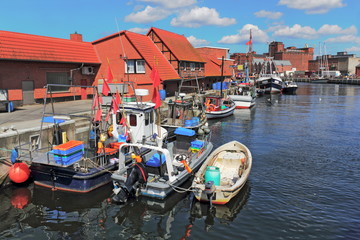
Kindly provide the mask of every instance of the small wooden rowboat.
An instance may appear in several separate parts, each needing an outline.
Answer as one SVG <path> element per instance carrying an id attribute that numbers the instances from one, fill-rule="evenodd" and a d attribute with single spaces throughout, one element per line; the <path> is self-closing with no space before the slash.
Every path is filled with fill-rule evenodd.
<path id="1" fill-rule="evenodd" d="M 247 147 L 239 142 L 235 141 L 232 141 L 219 147 L 209 155 L 196 174 L 192 184 L 192 189 L 197 200 L 201 201 L 210 202 L 210 204 L 225 204 L 231 200 L 242 188 L 246 183 L 252 167 L 252 157 L 251 153 Z"/>

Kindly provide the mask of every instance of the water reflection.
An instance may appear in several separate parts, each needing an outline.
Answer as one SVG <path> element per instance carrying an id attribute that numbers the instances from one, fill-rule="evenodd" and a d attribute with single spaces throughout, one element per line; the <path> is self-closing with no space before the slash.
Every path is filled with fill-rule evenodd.
<path id="1" fill-rule="evenodd" d="M 195 198 L 192 204 L 190 211 L 190 220 L 191 224 L 194 224 L 196 219 L 200 219 L 204 220 L 205 226 L 205 230 L 208 232 L 215 223 L 215 219 L 217 219 L 221 222 L 225 223 L 234 221 L 241 210 L 247 202 L 249 198 L 250 194 L 250 188 L 249 183 L 246 183 L 242 190 L 234 197 L 231 201 L 224 205 L 213 205 L 212 207 L 207 203 L 198 202 Z"/>
<path id="2" fill-rule="evenodd" d="M 106 208 L 110 205 L 107 199 L 111 191 L 112 185 L 108 185 L 86 194 L 73 193 L 58 191 L 52 191 L 46 188 L 35 186 L 33 190 L 32 209 L 28 212 L 27 217 L 21 222 L 33 228 L 40 228 L 49 231 L 59 232 L 57 237 L 62 237 L 66 236 L 79 237 L 87 236 L 92 238 L 94 233 L 101 230 L 102 227 L 107 218 Z"/>

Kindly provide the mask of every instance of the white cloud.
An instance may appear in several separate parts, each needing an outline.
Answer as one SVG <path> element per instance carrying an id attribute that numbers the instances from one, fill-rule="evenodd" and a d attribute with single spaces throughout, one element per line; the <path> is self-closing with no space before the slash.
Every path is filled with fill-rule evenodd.
<path id="1" fill-rule="evenodd" d="M 228 44 L 232 44 L 245 43 L 249 41 L 250 33 L 250 28 L 252 32 L 252 37 L 253 43 L 255 42 L 259 42 L 263 43 L 267 42 L 269 38 L 265 31 L 261 30 L 258 26 L 250 24 L 245 24 L 242 29 L 239 30 L 239 33 L 222 37 L 218 42 L 219 43 Z"/>
<path id="2" fill-rule="evenodd" d="M 277 30 L 273 33 L 273 36 L 282 37 L 296 38 L 305 39 L 314 39 L 318 37 L 317 31 L 314 29 L 308 26 L 304 26 L 304 27 L 298 24 L 296 24 L 291 27 L 287 26 L 283 26 L 283 27 Z"/>
<path id="3" fill-rule="evenodd" d="M 283 13 L 279 12 L 273 12 L 262 10 L 261 11 L 255 12 L 254 15 L 259 18 L 263 18 L 276 19 L 280 19 L 278 18 L 282 17 Z"/>
<path id="4" fill-rule="evenodd" d="M 291 27 L 289 26 L 281 26 L 271 27 L 267 30 L 269 31 L 273 31 L 273 36 L 278 37 L 298 38 L 301 39 L 315 39 L 321 36 L 332 35 L 356 35 L 357 33 L 357 29 L 355 26 L 351 26 L 348 28 L 344 29 L 337 25 L 333 25 L 325 24 L 322 26 L 317 30 L 309 26 L 302 26 L 298 24 L 296 24 Z"/>
<path id="5" fill-rule="evenodd" d="M 326 42 L 337 43 L 351 43 L 360 44 L 360 37 L 359 37 L 352 35 L 343 35 L 341 36 L 340 36 L 332 38 L 327 39 Z"/>
<path id="6" fill-rule="evenodd" d="M 318 31 L 319 34 L 322 35 L 340 34 L 349 35 L 353 35 L 357 34 L 357 28 L 353 25 L 346 29 L 342 29 L 340 26 L 336 25 L 334 25 L 324 24 Z"/>
<path id="7" fill-rule="evenodd" d="M 140 0 L 138 1 L 150 3 L 161 6 L 165 8 L 172 9 L 185 7 L 190 6 L 196 4 L 197 1 L 195 0 L 175 0 L 177 1 L 171 0 Z"/>
<path id="8" fill-rule="evenodd" d="M 346 4 L 343 3 L 343 0 L 280 0 L 278 4 L 281 5 L 285 5 L 289 8 L 292 8 L 301 10 L 305 10 L 305 13 L 310 14 L 321 14 L 326 13 L 332 9 L 333 8 L 337 8 L 344 7 Z"/>
<path id="9" fill-rule="evenodd" d="M 236 22 L 235 18 L 220 18 L 219 13 L 213 8 L 201 7 L 196 7 L 190 10 L 185 10 L 181 12 L 178 16 L 179 17 L 174 18 L 170 21 L 172 26 L 187 27 L 192 27 L 194 28 L 199 27 L 205 25 L 226 26 L 231 25 L 236 23 Z"/>
<path id="10" fill-rule="evenodd" d="M 131 28 L 127 30 L 129 31 L 141 34 L 147 33 L 149 30 L 148 28 L 142 28 L 134 27 L 136 28 Z"/>
<path id="11" fill-rule="evenodd" d="M 354 47 L 346 48 L 345 51 L 350 52 L 360 52 L 360 47 L 352 46 Z"/>
<path id="12" fill-rule="evenodd" d="M 197 39 L 197 38 L 193 36 L 191 36 L 187 37 L 188 40 L 192 45 L 196 47 L 201 46 L 209 45 L 209 41 L 202 39 Z"/>
<path id="13" fill-rule="evenodd" d="M 135 12 L 137 13 L 132 13 L 124 18 L 126 22 L 145 23 L 154 22 L 165 18 L 169 15 L 172 14 L 167 10 L 159 8 L 154 8 L 150 6 L 147 6 L 143 11 Z"/>

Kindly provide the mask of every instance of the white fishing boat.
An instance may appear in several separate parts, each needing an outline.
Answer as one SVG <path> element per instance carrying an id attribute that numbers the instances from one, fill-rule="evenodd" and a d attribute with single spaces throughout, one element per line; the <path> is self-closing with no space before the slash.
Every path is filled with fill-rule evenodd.
<path id="1" fill-rule="evenodd" d="M 278 73 L 273 72 L 273 62 L 272 58 L 267 58 L 264 62 L 262 66 L 260 74 L 258 79 L 256 79 L 255 84 L 259 91 L 264 91 L 265 94 L 274 94 L 281 93 L 282 88 L 283 86 L 283 82 L 281 78 Z"/>
<path id="2" fill-rule="evenodd" d="M 192 189 L 197 200 L 201 201 L 210 202 L 210 204 L 225 204 L 228 202 L 240 191 L 247 181 L 252 167 L 252 156 L 250 150 L 244 145 L 236 141 L 232 141 L 225 144 L 213 151 L 200 168 L 196 174 L 192 184 Z"/>
<path id="3" fill-rule="evenodd" d="M 284 81 L 284 83 L 282 91 L 283 94 L 296 94 L 296 89 L 297 91 L 298 86 L 295 82 L 291 81 Z"/>
<path id="4" fill-rule="evenodd" d="M 225 98 L 220 96 L 207 96 L 205 102 L 205 106 L 206 108 L 205 113 L 207 118 L 209 119 L 226 117 L 232 115 L 236 107 L 234 101 L 230 98 L 229 97 Z"/>
<path id="5" fill-rule="evenodd" d="M 249 83 L 241 83 L 236 86 L 236 90 L 235 88 L 232 93 L 227 96 L 232 99 L 235 103 L 236 109 L 243 109 L 252 108 L 256 103 L 256 94 L 255 87 Z"/>
<path id="6" fill-rule="evenodd" d="M 184 128 L 176 128 L 173 133 L 168 135 L 168 131 L 156 123 L 160 116 L 155 116 L 154 104 L 150 103 L 144 103 L 139 105 L 133 104 L 129 113 L 130 108 L 125 103 L 126 115 L 131 127 L 130 133 L 138 132 L 135 136 L 132 134 L 133 141 L 124 143 L 120 146 L 118 159 L 119 163 L 119 167 L 111 176 L 114 186 L 114 192 L 113 201 L 122 203 L 126 202 L 129 198 L 140 195 L 160 199 L 164 199 L 171 194 L 174 190 L 179 189 L 181 185 L 191 177 L 210 153 L 213 147 L 210 141 L 210 133 L 201 134 L 201 139 L 198 139 L 195 130 Z M 147 115 L 142 112 L 146 108 Z M 154 134 L 145 134 L 145 131 Z M 154 129 L 162 129 L 157 131 Z M 127 164 L 130 160 L 131 164 Z"/>

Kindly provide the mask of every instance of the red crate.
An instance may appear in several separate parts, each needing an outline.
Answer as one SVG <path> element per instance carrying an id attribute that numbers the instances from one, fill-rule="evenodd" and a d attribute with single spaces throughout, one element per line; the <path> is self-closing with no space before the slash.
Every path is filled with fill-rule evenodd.
<path id="1" fill-rule="evenodd" d="M 71 140 L 67 142 L 59 145 L 58 146 L 54 146 L 53 149 L 62 150 L 60 151 L 65 151 L 77 146 L 83 144 L 83 141 L 81 141 Z"/>

